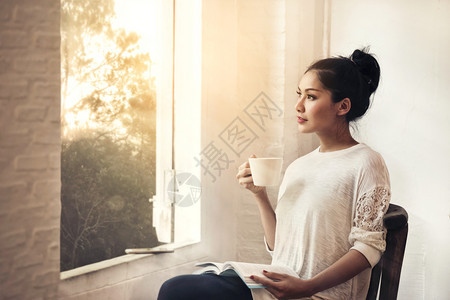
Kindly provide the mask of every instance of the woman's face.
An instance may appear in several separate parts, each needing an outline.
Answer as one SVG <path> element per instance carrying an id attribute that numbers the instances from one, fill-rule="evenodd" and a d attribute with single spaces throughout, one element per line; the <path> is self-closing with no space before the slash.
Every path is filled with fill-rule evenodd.
<path id="1" fill-rule="evenodd" d="M 306 133 L 329 134 L 335 131 L 338 120 L 343 119 L 338 117 L 338 111 L 339 103 L 333 103 L 330 90 L 325 90 L 318 78 L 315 71 L 308 71 L 302 78 L 298 87 L 298 100 L 295 108 L 297 112 L 297 120 L 299 131 L 302 133 Z"/>

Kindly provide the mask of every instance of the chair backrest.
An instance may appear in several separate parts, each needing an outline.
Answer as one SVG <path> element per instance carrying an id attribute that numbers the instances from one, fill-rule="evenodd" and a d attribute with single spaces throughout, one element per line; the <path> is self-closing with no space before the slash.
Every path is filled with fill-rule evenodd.
<path id="1" fill-rule="evenodd" d="M 393 300 L 397 299 L 400 276 L 404 254 L 408 231 L 408 214 L 402 207 L 391 203 L 384 218 L 384 224 L 387 230 L 386 243 L 386 249 L 379 262 L 372 270 L 370 285 L 366 300 L 376 300 L 379 289 L 379 299 L 384 300 Z"/>

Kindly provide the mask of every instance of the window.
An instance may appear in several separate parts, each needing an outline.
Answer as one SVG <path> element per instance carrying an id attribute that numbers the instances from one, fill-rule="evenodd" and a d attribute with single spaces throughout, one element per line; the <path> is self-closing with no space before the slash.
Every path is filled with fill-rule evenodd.
<path id="1" fill-rule="evenodd" d="M 123 255 L 126 248 L 146 248 L 169 242 L 199 241 L 200 237 L 200 202 L 180 206 L 176 197 L 193 192 L 181 190 L 178 184 L 188 174 L 200 178 L 193 158 L 200 144 L 199 121 L 190 119 L 200 114 L 199 72 L 200 68 L 199 54 L 193 46 L 173 52 L 177 43 L 190 36 L 188 43 L 200 47 L 197 23 L 184 24 L 184 30 L 196 29 L 174 39 L 174 24 L 179 27 L 173 20 L 173 3 L 161 0 L 61 0 L 61 7 L 62 140 L 61 171 L 62 188 L 61 241 L 61 270 L 63 271 Z M 191 127 L 186 136 L 174 134 L 177 128 Z M 185 76 L 190 74 L 186 80 L 180 81 L 179 88 L 174 89 L 174 83 Z M 187 4 L 186 9 L 194 9 Z M 185 64 L 187 56 L 190 64 Z"/>

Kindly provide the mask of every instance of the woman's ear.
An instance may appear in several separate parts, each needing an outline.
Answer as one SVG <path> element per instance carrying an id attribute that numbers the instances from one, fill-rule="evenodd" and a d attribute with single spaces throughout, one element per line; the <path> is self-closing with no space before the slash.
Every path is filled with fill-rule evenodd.
<path id="1" fill-rule="evenodd" d="M 337 115 L 342 116 L 342 115 L 346 115 L 349 111 L 351 107 L 351 102 L 349 98 L 344 98 L 344 99 L 337 103 Z"/>

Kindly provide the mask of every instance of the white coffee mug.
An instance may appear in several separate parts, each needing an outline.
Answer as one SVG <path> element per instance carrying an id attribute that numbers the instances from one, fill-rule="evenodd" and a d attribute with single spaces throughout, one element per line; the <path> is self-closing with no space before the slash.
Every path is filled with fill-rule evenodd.
<path id="1" fill-rule="evenodd" d="M 279 184 L 282 165 L 282 158 L 272 157 L 267 157 L 265 158 L 249 158 L 249 162 L 253 179 L 254 186 L 274 186 Z"/>

